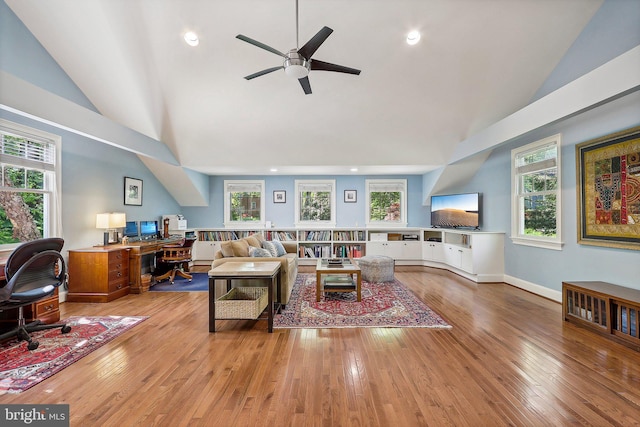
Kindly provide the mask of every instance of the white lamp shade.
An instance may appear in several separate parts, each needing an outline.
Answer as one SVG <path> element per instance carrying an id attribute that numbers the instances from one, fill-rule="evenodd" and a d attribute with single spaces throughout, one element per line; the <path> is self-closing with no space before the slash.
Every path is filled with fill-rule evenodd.
<path id="1" fill-rule="evenodd" d="M 96 217 L 96 228 L 103 229 L 107 229 L 122 228 L 126 226 L 126 217 L 125 213 L 99 213 Z"/>

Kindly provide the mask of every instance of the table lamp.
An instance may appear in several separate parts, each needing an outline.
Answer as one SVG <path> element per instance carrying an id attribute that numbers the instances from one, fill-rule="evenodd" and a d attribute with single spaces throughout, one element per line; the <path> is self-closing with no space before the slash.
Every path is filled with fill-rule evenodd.
<path id="1" fill-rule="evenodd" d="M 96 217 L 96 228 L 105 230 L 104 235 L 104 241 L 103 243 L 106 247 L 110 242 L 117 242 L 117 239 L 114 235 L 113 239 L 111 236 L 111 232 L 115 232 L 115 228 L 122 228 L 126 226 L 126 217 L 125 213 L 99 213 Z"/>

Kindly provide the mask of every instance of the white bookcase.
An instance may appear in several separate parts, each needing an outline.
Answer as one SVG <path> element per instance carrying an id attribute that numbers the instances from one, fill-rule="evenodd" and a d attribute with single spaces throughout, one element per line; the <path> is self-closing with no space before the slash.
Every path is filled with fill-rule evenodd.
<path id="1" fill-rule="evenodd" d="M 314 265 L 318 257 L 349 256 L 356 258 L 366 255 L 384 255 L 394 258 L 397 265 L 420 265 L 447 269 L 477 282 L 502 282 L 504 274 L 504 233 L 451 229 L 419 228 L 373 229 L 343 227 L 339 228 L 302 229 L 286 228 L 244 230 L 231 230 L 222 228 L 202 229 L 194 229 L 198 239 L 195 243 L 193 257 L 195 265 L 209 265 L 223 241 L 238 239 L 260 231 L 269 240 L 296 242 L 298 251 L 300 265 Z"/>

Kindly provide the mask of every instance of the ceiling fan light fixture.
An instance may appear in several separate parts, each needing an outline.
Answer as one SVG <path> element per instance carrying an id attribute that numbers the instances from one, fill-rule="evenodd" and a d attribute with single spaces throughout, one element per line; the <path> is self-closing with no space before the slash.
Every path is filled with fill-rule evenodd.
<path id="1" fill-rule="evenodd" d="M 199 42 L 199 39 L 196 33 L 190 31 L 184 34 L 184 39 L 187 44 L 193 47 L 198 46 Z"/>
<path id="2" fill-rule="evenodd" d="M 406 41 L 408 45 L 414 45 L 418 43 L 421 37 L 421 36 L 419 32 L 414 30 L 408 33 Z"/>
<path id="3" fill-rule="evenodd" d="M 284 66 L 285 72 L 288 76 L 298 79 L 308 76 L 310 69 L 310 63 L 300 55 L 294 50 L 291 50 L 288 55 L 284 62 Z"/>

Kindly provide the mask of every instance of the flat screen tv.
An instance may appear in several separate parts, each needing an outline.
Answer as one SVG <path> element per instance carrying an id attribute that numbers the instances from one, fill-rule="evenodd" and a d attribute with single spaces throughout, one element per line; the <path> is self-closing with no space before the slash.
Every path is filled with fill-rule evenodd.
<path id="1" fill-rule="evenodd" d="M 158 233 L 158 221 L 140 221 L 140 234 L 142 238 L 156 238 Z"/>
<path id="2" fill-rule="evenodd" d="M 125 237 L 133 238 L 137 238 L 139 236 L 138 223 L 137 221 L 127 221 L 126 224 L 123 235 Z"/>
<path id="3" fill-rule="evenodd" d="M 432 227 L 458 228 L 479 228 L 481 223 L 481 193 L 465 193 L 463 194 L 437 195 L 431 196 L 431 223 Z"/>

